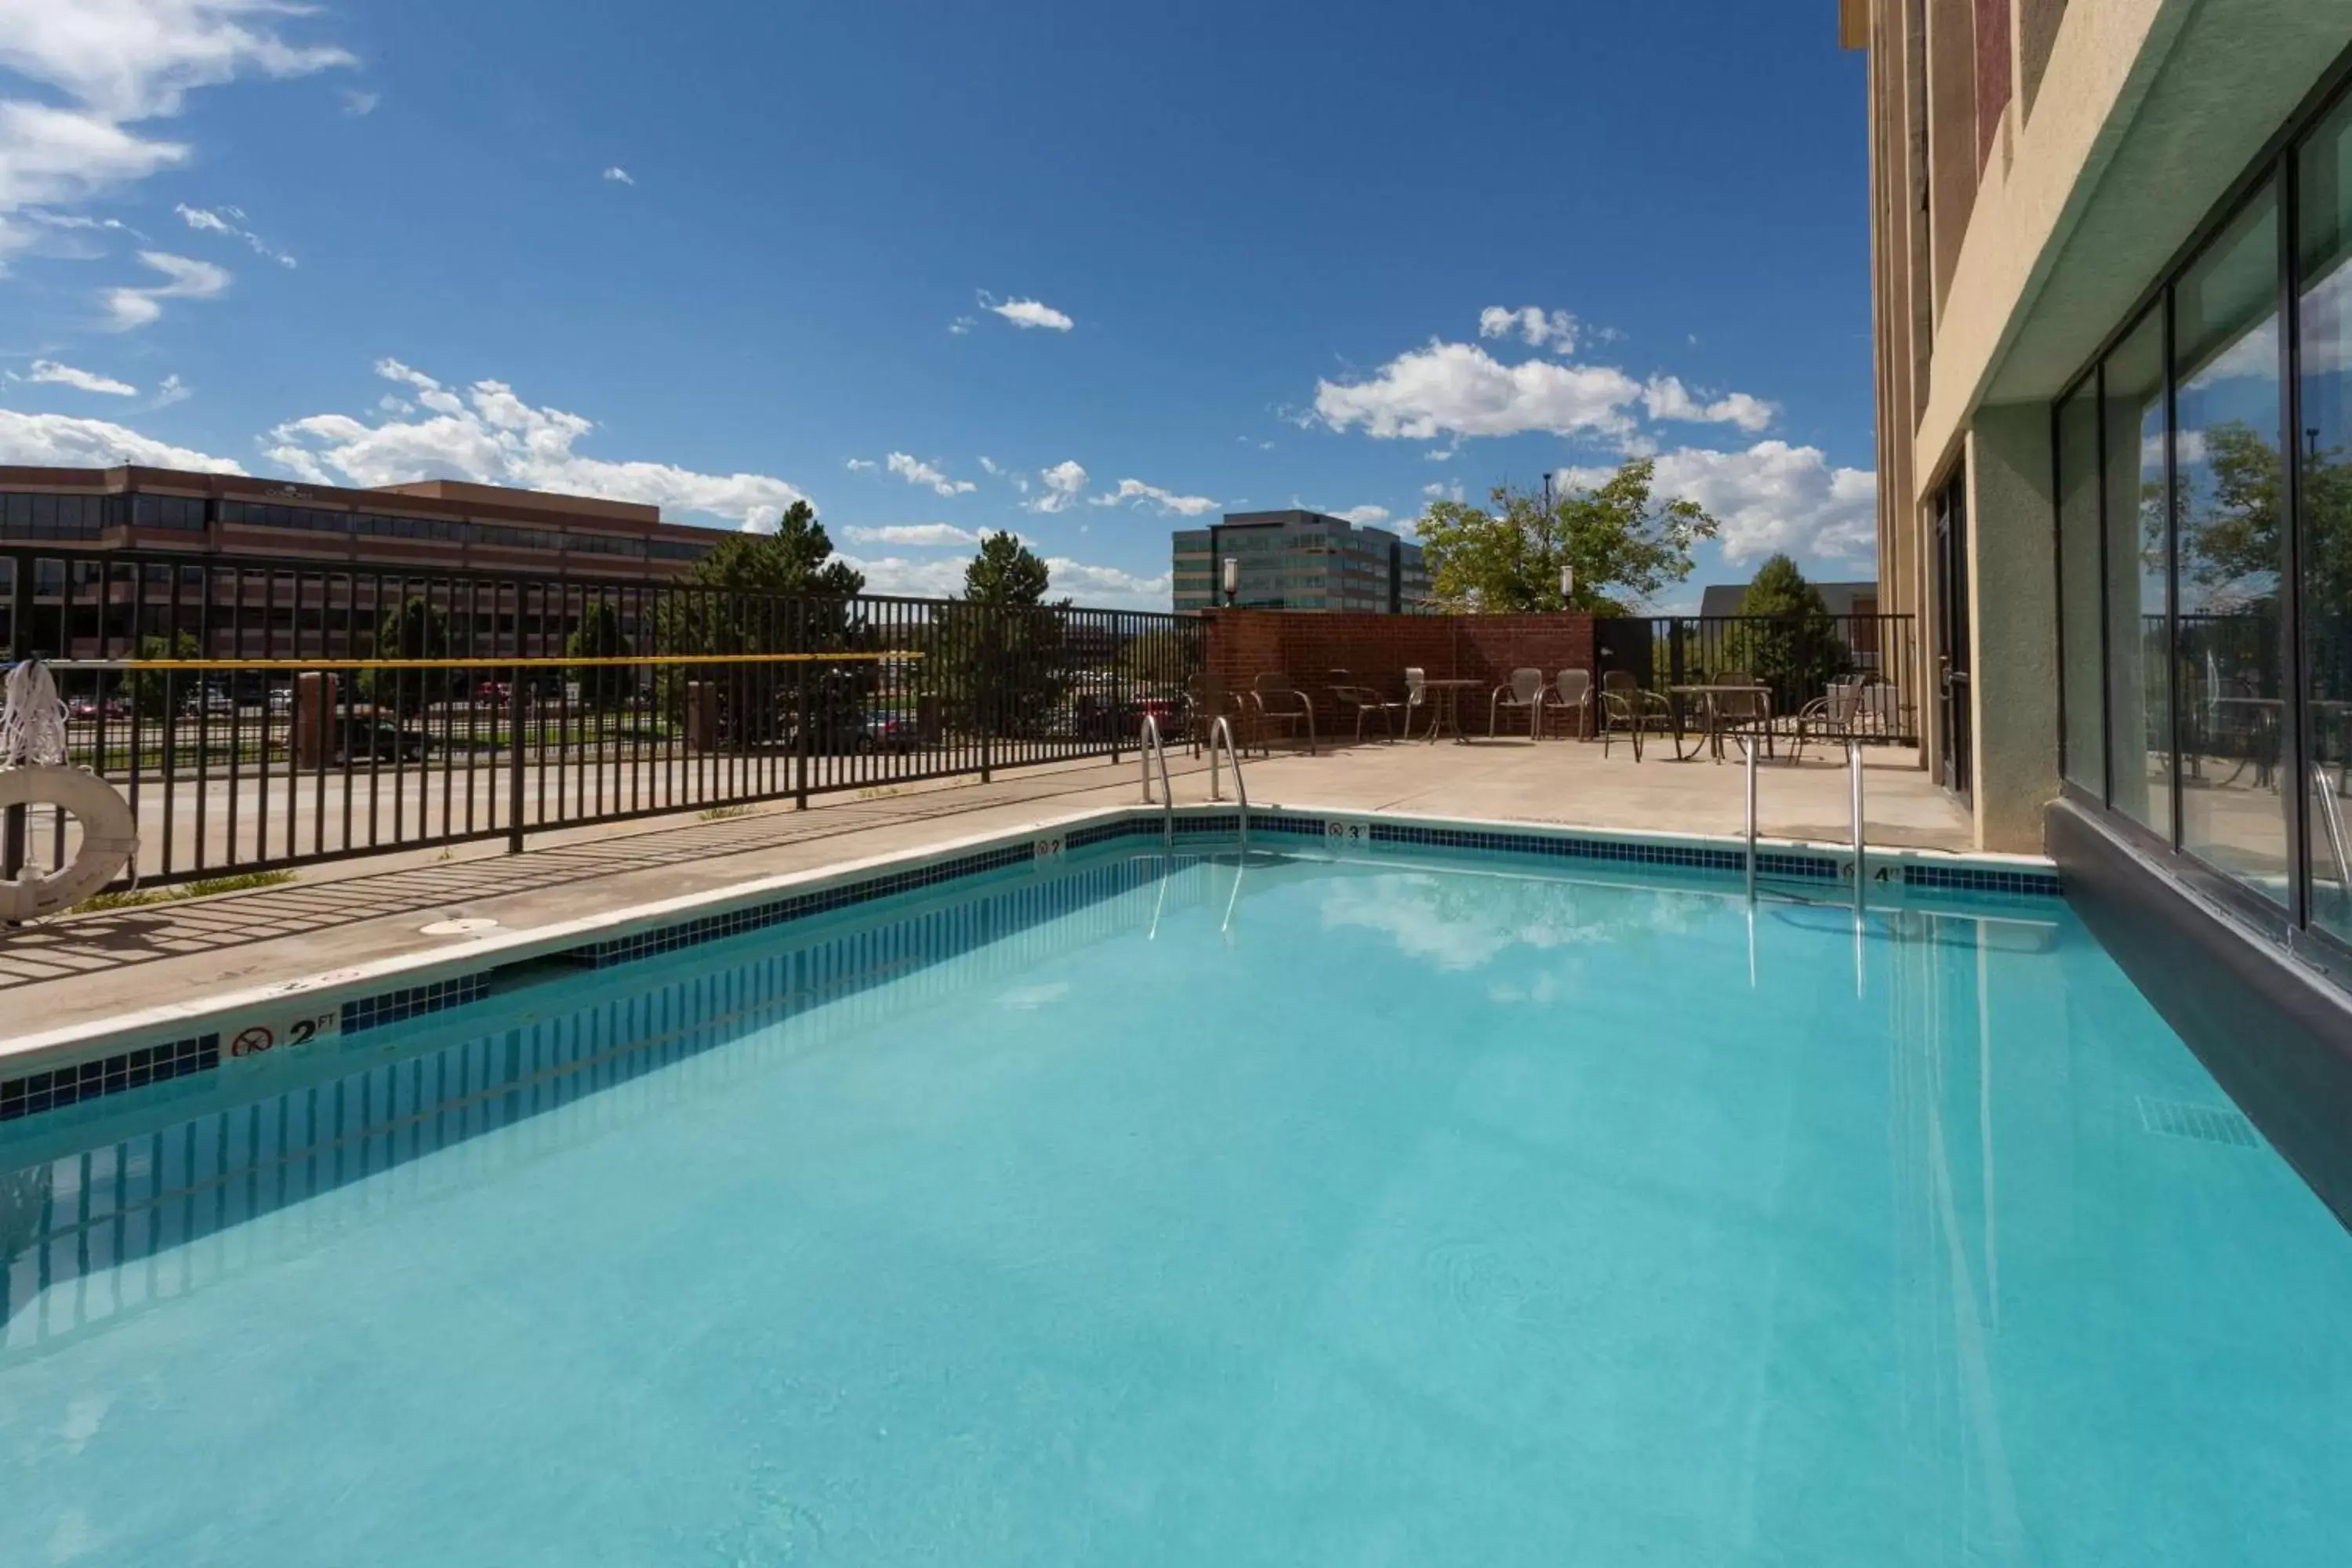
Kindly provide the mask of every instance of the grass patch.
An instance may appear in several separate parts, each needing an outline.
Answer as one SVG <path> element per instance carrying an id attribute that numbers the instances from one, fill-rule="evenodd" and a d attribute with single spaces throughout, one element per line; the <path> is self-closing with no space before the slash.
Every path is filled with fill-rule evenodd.
<path id="1" fill-rule="evenodd" d="M 95 912 L 145 906 L 280 885 L 296 880 L 298 875 L 290 869 L 252 872 L 197 879 L 188 883 L 156 889 L 99 893 L 68 910 L 68 913 Z"/>
<path id="2" fill-rule="evenodd" d="M 744 804 L 719 805 L 707 808 L 698 814 L 698 821 L 718 821 L 741 817 L 751 816 L 753 809 L 751 805 Z"/>

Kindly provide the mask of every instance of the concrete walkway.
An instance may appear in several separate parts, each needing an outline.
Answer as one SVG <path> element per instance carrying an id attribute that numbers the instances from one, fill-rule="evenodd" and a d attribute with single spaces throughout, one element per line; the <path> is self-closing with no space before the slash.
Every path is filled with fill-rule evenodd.
<path id="1" fill-rule="evenodd" d="M 1097 763 L 1034 770 L 984 784 L 953 782 L 822 799 L 802 813 L 782 805 L 707 821 L 694 816 L 542 835 L 520 857 L 489 844 L 351 860 L 305 870 L 299 882 L 248 892 L 64 919 L 0 936 L 0 1040 L 447 944 L 418 928 L 452 917 L 488 917 L 518 931 L 768 877 L 1025 827 L 1139 799 L 1136 762 Z M 1314 756 L 1251 757 L 1246 776 L 1253 804 L 1732 835 L 1740 831 L 1742 772 L 1738 765 L 1633 759 L 1622 746 L 1605 760 L 1595 743 L 1521 741 L 1360 746 Z M 1968 819 L 1903 753 L 1886 752 L 1867 768 L 1872 843 L 1964 849 Z M 1759 816 L 1767 836 L 1842 842 L 1847 838 L 1847 773 L 1824 759 L 1799 766 L 1767 763 L 1759 780 Z M 1207 800 L 1206 764 L 1181 754 L 1171 760 L 1180 803 Z"/>

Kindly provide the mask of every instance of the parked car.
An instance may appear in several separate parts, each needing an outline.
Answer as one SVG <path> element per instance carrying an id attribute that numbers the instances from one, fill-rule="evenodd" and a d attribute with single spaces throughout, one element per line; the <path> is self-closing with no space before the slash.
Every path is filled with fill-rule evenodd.
<path id="1" fill-rule="evenodd" d="M 233 717 L 236 711 L 236 704 L 226 689 L 215 686 L 207 686 L 191 692 L 184 701 L 183 711 L 186 716 Z"/>
<path id="2" fill-rule="evenodd" d="M 341 721 L 337 747 L 331 761 L 338 763 L 379 761 L 424 761 L 426 753 L 426 738 L 423 733 L 362 717 L 345 716 Z"/>
<path id="3" fill-rule="evenodd" d="M 498 680 L 484 680 L 478 684 L 472 692 L 473 700 L 478 702 L 504 704 L 508 700 L 510 689 L 508 682 Z"/>

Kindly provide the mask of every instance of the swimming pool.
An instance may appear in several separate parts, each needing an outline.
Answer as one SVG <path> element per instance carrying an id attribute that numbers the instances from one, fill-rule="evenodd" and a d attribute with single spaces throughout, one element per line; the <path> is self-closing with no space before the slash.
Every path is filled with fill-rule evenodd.
<path id="1" fill-rule="evenodd" d="M 635 962 L 529 973 L 478 1001 L 344 1037 L 337 1054 L 182 1080 L 1 1127 L 0 1247 L 10 1258 L 0 1356 L 0 1563 L 2321 1563 L 2352 1531 L 2352 1243 L 2055 899 L 1976 900 L 1873 911 L 1740 897 L 1717 879 L 1405 847 L 1376 856 L 1143 855 L 1129 838 Z"/>

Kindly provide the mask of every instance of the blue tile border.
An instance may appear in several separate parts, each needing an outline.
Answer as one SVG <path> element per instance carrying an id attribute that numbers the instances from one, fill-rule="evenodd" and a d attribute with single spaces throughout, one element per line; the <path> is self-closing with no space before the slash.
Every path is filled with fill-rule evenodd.
<path id="1" fill-rule="evenodd" d="M 85 1100 L 215 1068 L 219 1059 L 219 1037 L 216 1032 L 197 1036 L 41 1071 L 0 1082 L 0 1122 L 58 1109 Z"/>
<path id="2" fill-rule="evenodd" d="M 1011 845 L 906 871 L 880 875 L 568 950 L 553 955 L 556 960 L 592 969 L 673 951 L 973 876 L 1034 863 L 1036 853 L 1033 840 L 1025 837 Z M 1090 845 L 1118 835 L 1090 835 L 1082 840 Z M 1102 825 L 1128 829 L 1132 824 Z"/>
<path id="3" fill-rule="evenodd" d="M 1960 867 L 1915 863 L 1906 863 L 1902 866 L 1904 886 L 1909 888 L 2058 897 L 2063 889 L 2057 872 L 2025 868 Z"/>
<path id="4" fill-rule="evenodd" d="M 346 1034 L 361 1032 L 478 1000 L 488 993 L 488 971 L 345 1002 L 341 1010 L 341 1030 Z"/>
<path id="5" fill-rule="evenodd" d="M 1712 870 L 1744 871 L 1745 860 L 1741 851 L 1691 845 L 1654 844 L 1572 837 L 1415 826 L 1373 820 L 1369 826 L 1371 842 L 1596 860 L 1623 864 L 1658 865 Z"/>

